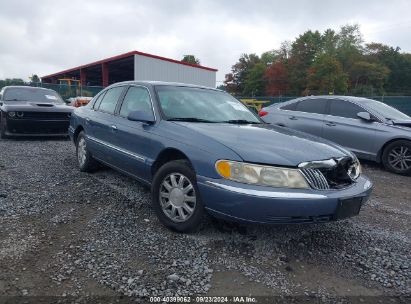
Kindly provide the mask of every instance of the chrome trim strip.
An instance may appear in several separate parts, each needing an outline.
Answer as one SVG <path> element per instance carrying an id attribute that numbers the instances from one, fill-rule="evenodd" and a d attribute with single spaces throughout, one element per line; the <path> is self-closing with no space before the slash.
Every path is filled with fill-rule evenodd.
<path id="1" fill-rule="evenodd" d="M 327 196 L 319 194 L 301 193 L 292 192 L 270 191 L 266 191 L 250 189 L 236 187 L 215 182 L 209 181 L 205 182 L 209 184 L 219 188 L 237 193 L 260 197 L 273 198 L 279 198 L 302 199 L 311 199 L 326 198 Z"/>
<path id="2" fill-rule="evenodd" d="M 134 153 L 127 150 L 122 149 L 118 147 L 108 143 L 104 141 L 102 141 L 94 137 L 87 135 L 86 136 L 87 138 L 95 142 L 108 147 L 112 149 L 125 154 L 138 160 L 142 162 L 145 162 L 146 159 L 143 157 L 139 155 Z"/>
<path id="3" fill-rule="evenodd" d="M 326 160 L 312 161 L 307 162 L 303 162 L 298 165 L 299 168 L 313 169 L 320 168 L 331 168 L 337 165 L 337 161 L 334 159 L 330 159 Z"/>

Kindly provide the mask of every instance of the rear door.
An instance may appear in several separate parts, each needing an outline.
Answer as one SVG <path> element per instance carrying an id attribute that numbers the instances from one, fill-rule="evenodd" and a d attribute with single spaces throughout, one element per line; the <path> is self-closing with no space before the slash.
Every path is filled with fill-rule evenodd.
<path id="1" fill-rule="evenodd" d="M 329 111 L 324 120 L 323 137 L 339 144 L 347 148 L 355 153 L 362 158 L 371 159 L 375 158 L 375 144 L 376 128 L 378 127 L 378 123 L 374 122 L 369 122 L 359 118 L 357 115 L 358 112 L 367 112 L 363 108 L 349 101 L 340 99 L 329 99 Z"/>
<path id="2" fill-rule="evenodd" d="M 327 100 L 319 98 L 309 98 L 300 101 L 292 105 L 294 106 L 287 109 L 282 109 L 281 112 L 283 115 L 282 123 L 287 127 L 308 133 L 314 135 L 318 136 L 322 136 L 323 130 L 323 122 L 326 111 Z"/>
<path id="3" fill-rule="evenodd" d="M 115 115 L 115 111 L 120 98 L 124 92 L 125 86 L 119 86 L 108 89 L 102 98 L 97 100 L 93 111 L 90 111 L 89 116 L 86 120 L 86 128 L 90 131 L 86 132 L 90 144 L 90 150 L 95 157 L 103 161 L 114 165 L 120 161 L 118 158 L 118 154 L 115 149 L 116 143 Z"/>
<path id="4" fill-rule="evenodd" d="M 117 137 L 117 144 L 123 155 L 123 161 L 119 166 L 120 169 L 124 170 L 145 181 L 150 180 L 151 173 L 150 169 L 150 165 L 154 152 L 159 149 L 158 144 L 151 132 L 157 126 L 154 124 L 148 124 L 143 122 L 131 121 L 127 119 L 129 113 L 133 111 L 143 111 L 155 118 L 152 101 L 149 89 L 143 86 L 130 86 L 125 94 L 122 102 L 119 108 L 118 115 L 116 119 Z"/>

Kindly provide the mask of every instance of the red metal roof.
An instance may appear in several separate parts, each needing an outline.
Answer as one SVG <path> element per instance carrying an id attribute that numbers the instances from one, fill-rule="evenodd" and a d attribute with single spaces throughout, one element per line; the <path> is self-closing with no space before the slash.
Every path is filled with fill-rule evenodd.
<path id="1" fill-rule="evenodd" d="M 100 64 L 124 58 L 135 55 L 139 55 L 153 58 L 179 64 L 207 70 L 217 72 L 215 71 L 219 71 L 216 69 L 203 66 L 180 61 L 168 58 L 150 54 L 137 51 L 133 51 L 111 57 L 93 62 L 91 63 L 68 69 L 55 73 L 48 75 L 40 77 L 43 78 L 47 78 L 71 72 L 89 67 Z"/>

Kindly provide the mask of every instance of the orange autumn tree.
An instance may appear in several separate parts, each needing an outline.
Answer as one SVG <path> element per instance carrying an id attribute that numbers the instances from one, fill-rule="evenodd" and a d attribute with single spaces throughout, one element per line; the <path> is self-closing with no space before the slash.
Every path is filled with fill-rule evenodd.
<path id="1" fill-rule="evenodd" d="M 289 82 L 288 73 L 286 65 L 283 62 L 279 61 L 271 64 L 267 69 L 265 73 L 266 85 L 266 95 L 270 96 L 274 96 L 285 95 L 290 86 Z"/>

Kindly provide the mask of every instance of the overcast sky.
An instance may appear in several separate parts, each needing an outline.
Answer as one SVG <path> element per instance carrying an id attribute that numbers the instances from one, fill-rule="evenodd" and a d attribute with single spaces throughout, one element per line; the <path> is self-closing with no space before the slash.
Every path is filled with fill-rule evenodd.
<path id="1" fill-rule="evenodd" d="M 201 64 L 218 69 L 217 81 L 221 81 L 242 53 L 260 53 L 279 47 L 283 40 L 292 40 L 300 34 L 309 29 L 322 31 L 328 28 L 338 30 L 340 26 L 349 23 L 359 23 L 366 42 L 374 41 L 401 47 L 402 51 L 411 52 L 411 0 L 352 0 L 325 1 L 309 0 L 303 1 L 237 0 L 233 1 L 213 0 L 153 0 L 149 1 L 127 0 L 106 1 L 98 0 L 78 1 L 74 0 L 64 1 L 47 0 L 33 1 L 10 0 L 3 4 L 0 10 L 0 78 L 8 78 L 17 77 L 25 79 L 34 72 L 40 76 L 133 50 L 137 50 L 180 60 L 184 54 L 193 54 L 200 58 Z"/>

